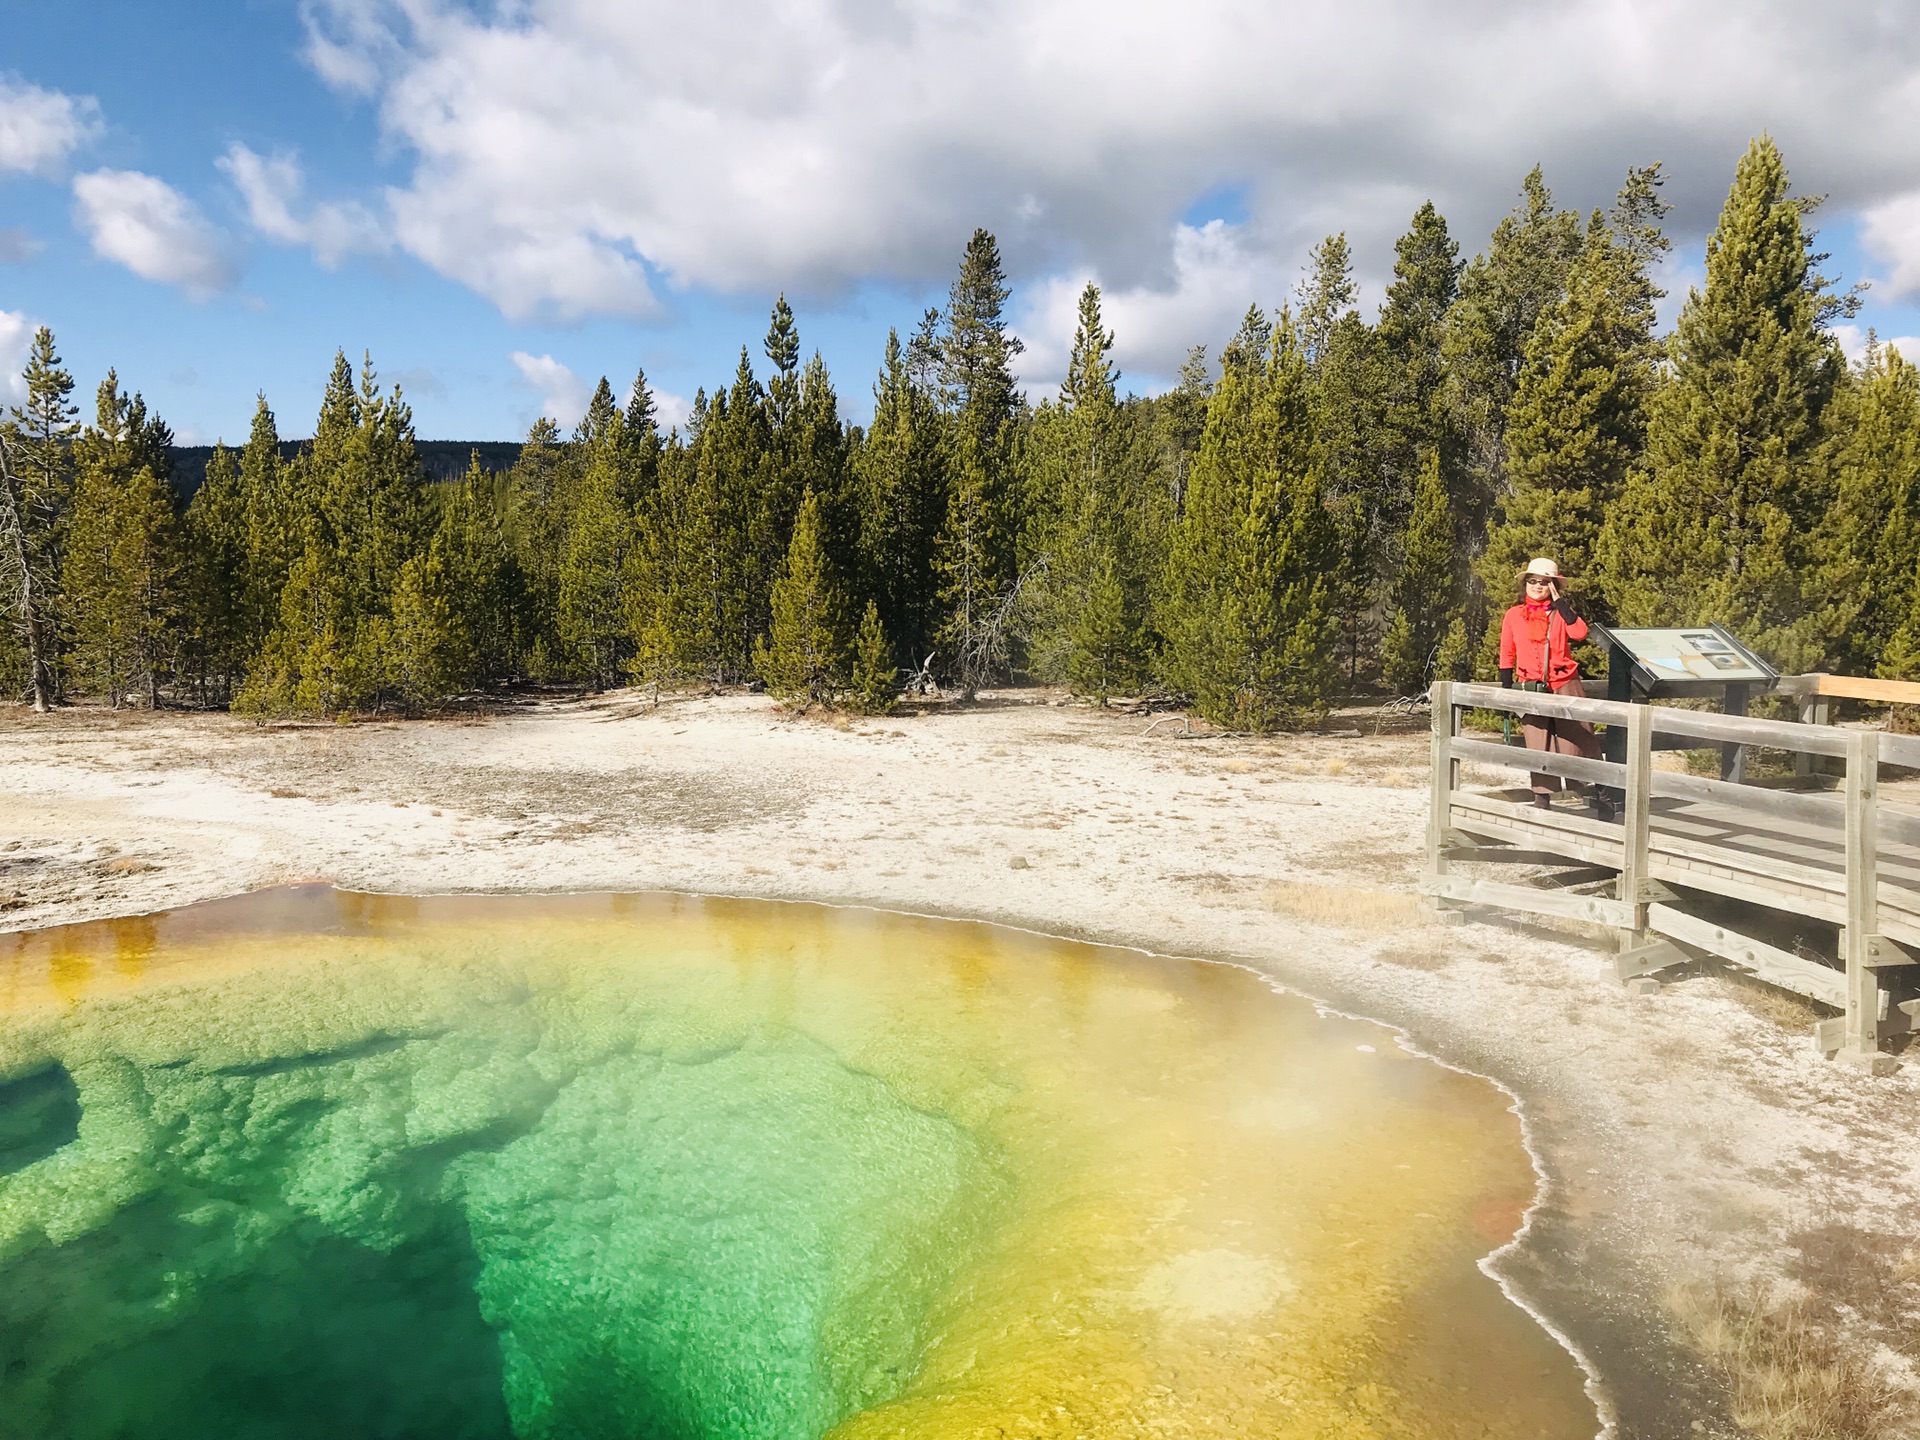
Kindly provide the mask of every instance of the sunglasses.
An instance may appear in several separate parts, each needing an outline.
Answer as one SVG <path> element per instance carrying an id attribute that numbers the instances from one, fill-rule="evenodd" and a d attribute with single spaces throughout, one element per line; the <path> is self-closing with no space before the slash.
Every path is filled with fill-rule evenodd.
<path id="1" fill-rule="evenodd" d="M 1550 587 L 1554 583 L 1552 577 L 1528 576 L 1525 582 L 1528 586 Z"/>

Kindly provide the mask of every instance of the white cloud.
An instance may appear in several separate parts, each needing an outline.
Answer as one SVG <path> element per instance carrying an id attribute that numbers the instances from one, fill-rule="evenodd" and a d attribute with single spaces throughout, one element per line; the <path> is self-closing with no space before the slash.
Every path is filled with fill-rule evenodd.
<path id="1" fill-rule="evenodd" d="M 215 163 L 232 180 L 246 204 L 250 223 L 262 236 L 281 243 L 309 246 L 322 267 L 335 270 L 350 254 L 383 252 L 390 246 L 379 220 L 365 207 L 353 202 L 325 202 L 309 205 L 304 202 L 304 178 L 296 156 L 282 153 L 264 157 L 237 141 Z"/>
<path id="2" fill-rule="evenodd" d="M 508 357 L 520 373 L 520 385 L 540 395 L 540 414 L 552 419 L 564 429 L 576 423 L 584 414 L 592 389 L 567 366 L 549 355 L 536 356 L 523 351 L 513 351 Z"/>
<path id="3" fill-rule="evenodd" d="M 375 99 L 387 140 L 412 156 L 412 175 L 389 193 L 396 245 L 518 315 L 647 314 L 661 282 L 738 293 L 831 292 L 878 280 L 915 288 L 945 279 L 974 225 L 992 227 L 1020 278 L 1098 274 L 1128 318 L 1145 364 L 1168 370 L 1213 310 L 1234 266 L 1272 289 L 1233 300 L 1279 302 L 1308 247 L 1329 229 L 1348 229 L 1374 294 L 1411 209 L 1431 194 L 1472 253 L 1536 160 L 1567 203 L 1604 203 L 1629 164 L 1666 160 L 1682 238 L 1704 233 L 1748 138 L 1770 128 L 1807 189 L 1831 192 L 1836 210 L 1865 209 L 1920 190 L 1911 137 L 1920 127 L 1920 32 L 1894 6 L 1812 8 L 1801 0 L 1474 0 L 1443 8 L 1408 0 L 1145 3 L 1133 0 L 749 0 L 724 8 L 657 0 L 525 0 L 480 8 L 459 0 L 307 0 L 308 62 L 334 86 Z M 1226 191 L 1236 260 L 1206 255 L 1198 196 Z"/>
<path id="4" fill-rule="evenodd" d="M 1869 340 L 1868 328 L 1848 323 L 1834 324 L 1831 329 L 1849 360 L 1857 362 L 1864 356 Z M 1896 350 L 1908 363 L 1920 364 L 1920 338 L 1909 336 L 1886 337 L 1876 336 L 1877 342 L 1882 348 Z"/>
<path id="5" fill-rule="evenodd" d="M 27 396 L 23 373 L 37 323 L 23 313 L 0 310 L 0 398 L 13 405 L 22 404 Z"/>
<path id="6" fill-rule="evenodd" d="M 76 97 L 38 87 L 9 76 L 0 75 L 0 173 L 11 171 L 49 175 L 57 173 L 75 149 L 93 138 L 100 130 L 99 106 L 92 97 Z"/>
<path id="7" fill-rule="evenodd" d="M 1862 217 L 1861 239 L 1868 252 L 1891 266 L 1891 273 L 1885 278 L 1886 288 L 1895 295 L 1913 295 L 1920 292 L 1920 189 L 1893 198 L 1865 210 Z"/>
<path id="8" fill-rule="evenodd" d="M 655 423 L 664 431 L 684 427 L 691 413 L 691 400 L 680 395 L 655 389 L 651 393 L 655 411 Z"/>
<path id="9" fill-rule="evenodd" d="M 1292 278 L 1267 257 L 1243 247 L 1241 228 L 1216 219 L 1200 227 L 1178 224 L 1172 234 L 1173 276 L 1168 284 L 1102 289 L 1102 319 L 1115 341 L 1112 359 L 1121 368 L 1123 392 L 1131 375 L 1138 390 L 1159 388 L 1139 381 L 1170 380 L 1168 360 L 1181 358 L 1195 343 L 1207 343 L 1214 359 L 1251 304 L 1260 299 L 1277 305 L 1289 289 Z M 1019 359 L 1021 378 L 1036 399 L 1059 387 L 1078 323 L 1078 300 L 1087 282 L 1098 278 L 1088 271 L 1049 279 L 1035 289 L 1016 326 L 1027 348 Z"/>
<path id="10" fill-rule="evenodd" d="M 99 170 L 75 177 L 75 222 L 88 236 L 96 254 L 125 266 L 143 278 L 180 287 L 190 298 L 201 299 L 230 288 L 238 278 L 239 266 L 228 237 L 207 223 L 193 203 L 159 178 L 132 171 Z"/>

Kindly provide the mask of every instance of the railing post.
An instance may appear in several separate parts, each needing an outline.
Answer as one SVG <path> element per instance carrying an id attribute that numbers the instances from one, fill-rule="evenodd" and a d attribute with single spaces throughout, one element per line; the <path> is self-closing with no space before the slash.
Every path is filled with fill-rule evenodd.
<path id="1" fill-rule="evenodd" d="M 1652 717 L 1649 705 L 1633 705 L 1628 717 L 1623 758 L 1626 769 L 1623 810 L 1623 856 L 1617 899 L 1633 906 L 1634 926 L 1619 937 L 1621 950 L 1643 943 L 1647 926 L 1647 904 L 1644 898 L 1650 876 L 1650 822 L 1652 790 Z"/>
<path id="2" fill-rule="evenodd" d="M 1877 797 L 1879 734 L 1875 730 L 1849 733 L 1845 776 L 1846 924 L 1842 937 L 1842 954 L 1845 962 L 1847 1004 L 1840 1058 L 1882 1075 L 1898 1068 L 1895 1059 L 1880 1052 L 1880 988 L 1869 947 L 1878 931 L 1877 896 Z"/>
<path id="3" fill-rule="evenodd" d="M 1436 878 L 1448 872 L 1446 836 L 1451 817 L 1451 794 L 1454 787 L 1455 760 L 1452 755 L 1451 743 L 1456 732 L 1456 718 L 1451 694 L 1452 682 L 1439 681 L 1430 690 L 1432 713 L 1430 794 L 1430 817 L 1427 839 L 1428 873 Z M 1447 902 L 1436 900 L 1436 907 L 1444 912 L 1448 910 Z"/>

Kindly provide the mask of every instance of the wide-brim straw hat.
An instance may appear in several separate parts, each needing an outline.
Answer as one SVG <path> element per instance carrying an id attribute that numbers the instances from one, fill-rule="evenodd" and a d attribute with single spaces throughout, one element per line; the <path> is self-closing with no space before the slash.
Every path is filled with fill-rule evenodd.
<path id="1" fill-rule="evenodd" d="M 1565 579 L 1566 577 L 1553 559 L 1546 557 L 1537 557 L 1530 560 L 1519 573 L 1521 577 L 1536 575 L 1544 576 L 1553 579 Z"/>

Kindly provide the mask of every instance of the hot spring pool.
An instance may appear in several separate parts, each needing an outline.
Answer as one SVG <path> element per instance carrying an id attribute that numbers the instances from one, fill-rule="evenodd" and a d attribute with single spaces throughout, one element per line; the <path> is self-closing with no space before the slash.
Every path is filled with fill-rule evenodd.
<path id="1" fill-rule="evenodd" d="M 403 899 L 301 887 L 144 918 L 0 937 L 0 1433 L 9 1440 L 527 1437 L 767 1440 L 976 1437 L 1591 1437 L 1596 1426 L 1574 1362 L 1475 1267 L 1518 1224 L 1535 1186 L 1514 1116 L 1493 1086 L 1404 1053 L 1377 1026 L 1325 1017 L 1246 973 L 965 924 L 818 907 L 653 896 Z"/>

